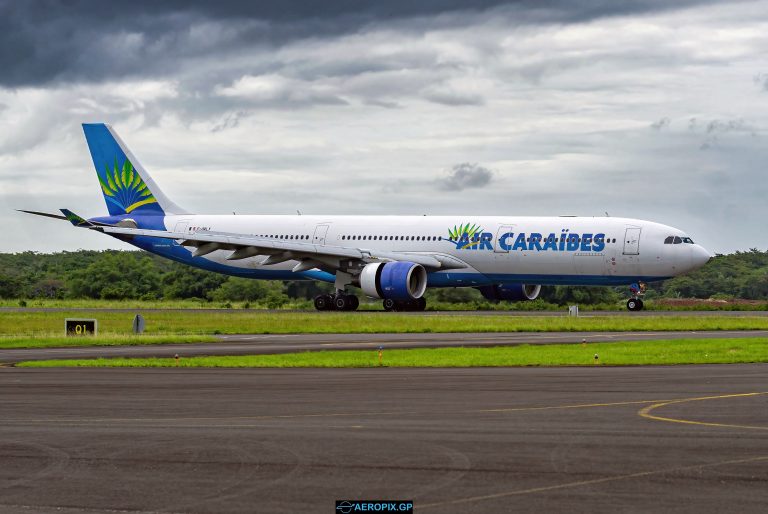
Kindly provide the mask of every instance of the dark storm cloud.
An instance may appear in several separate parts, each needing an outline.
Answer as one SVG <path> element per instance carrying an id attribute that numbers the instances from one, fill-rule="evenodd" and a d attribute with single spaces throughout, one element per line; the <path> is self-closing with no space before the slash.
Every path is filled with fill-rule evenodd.
<path id="1" fill-rule="evenodd" d="M 462 16 L 444 17 L 444 13 L 479 12 L 495 8 L 511 9 L 515 23 L 576 22 L 605 16 L 663 10 L 703 2 L 699 0 L 687 0 L 675 3 L 659 0 L 644 0 L 633 2 L 616 2 L 612 0 L 557 1 L 447 0 L 334 1 L 286 0 L 238 1 L 153 1 L 109 2 L 89 0 L 20 2 L 11 0 L 0 1 L 0 85 L 12 87 L 45 84 L 52 81 L 89 81 L 127 77 L 166 76 L 185 66 L 194 66 L 195 60 L 251 48 L 278 46 L 293 40 L 354 32 L 368 25 L 418 19 L 418 26 L 462 23 Z"/>
<path id="2" fill-rule="evenodd" d="M 461 191 L 466 189 L 483 187 L 489 184 L 493 177 L 493 172 L 486 168 L 477 164 L 467 163 L 462 163 L 452 167 L 446 176 L 437 180 L 438 185 L 441 189 L 449 191 Z"/>

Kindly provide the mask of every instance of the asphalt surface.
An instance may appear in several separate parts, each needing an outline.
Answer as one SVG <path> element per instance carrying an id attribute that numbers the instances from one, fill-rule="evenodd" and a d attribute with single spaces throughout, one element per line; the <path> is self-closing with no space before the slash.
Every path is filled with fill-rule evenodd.
<path id="1" fill-rule="evenodd" d="M 121 357 L 173 357 L 177 354 L 182 357 L 209 355 L 247 355 L 329 350 L 351 350 L 409 348 L 508 346 L 523 344 L 547 344 L 592 342 L 633 341 L 692 338 L 700 339 L 721 338 L 768 337 L 768 330 L 752 331 L 699 331 L 609 332 L 549 332 L 402 334 L 299 334 L 277 335 L 241 335 L 221 336 L 220 342 L 126 346 L 106 346 L 22 349 L 0 349 L 0 363 L 13 363 L 28 360 L 71 359 Z"/>
<path id="2" fill-rule="evenodd" d="M 325 313 L 308 310 L 250 310 L 234 309 L 158 308 L 154 309 L 150 308 L 34 308 L 0 307 L 0 312 L 91 312 L 95 311 L 108 312 L 128 312 L 133 313 L 174 311 L 172 312 L 221 313 L 243 314 L 243 312 L 256 313 L 276 313 L 280 314 L 295 313 L 316 313 L 321 316 Z M 626 310 L 610 311 L 590 311 L 582 310 L 579 315 L 583 317 L 598 316 L 637 316 L 641 317 L 670 316 L 696 317 L 707 316 L 742 317 L 763 317 L 768 316 L 768 311 L 648 311 L 630 312 Z M 512 310 L 486 311 L 436 311 L 414 312 L 401 312 L 396 314 L 416 316 L 501 316 L 524 317 L 561 317 L 568 316 L 567 308 L 560 311 L 516 311 Z M 377 313 L 387 314 L 382 309 L 372 311 L 358 311 L 365 313 Z M 348 315 L 353 316 L 353 312 Z"/>
<path id="3" fill-rule="evenodd" d="M 336 499 L 413 499 L 417 513 L 596 512 L 766 512 L 768 491 L 768 365 L 723 365 L 715 366 L 650 367 L 414 369 L 0 369 L 0 512 L 261 512 L 333 512 Z"/>

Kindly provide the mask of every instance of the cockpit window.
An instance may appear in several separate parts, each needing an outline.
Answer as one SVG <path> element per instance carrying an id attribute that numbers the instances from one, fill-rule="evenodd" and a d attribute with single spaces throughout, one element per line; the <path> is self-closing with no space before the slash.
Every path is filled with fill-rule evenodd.
<path id="1" fill-rule="evenodd" d="M 685 236 L 682 237 L 678 236 L 669 236 L 664 239 L 664 244 L 679 244 L 683 243 L 690 244 L 694 244 L 693 240 L 689 237 Z"/>

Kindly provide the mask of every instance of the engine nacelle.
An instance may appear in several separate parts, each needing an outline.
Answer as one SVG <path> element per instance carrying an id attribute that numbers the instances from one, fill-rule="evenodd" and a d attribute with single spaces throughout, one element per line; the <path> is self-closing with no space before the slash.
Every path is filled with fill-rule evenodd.
<path id="1" fill-rule="evenodd" d="M 478 287 L 477 288 L 485 298 L 492 301 L 513 301 L 534 300 L 540 295 L 541 286 L 516 283 L 504 283 Z"/>
<path id="2" fill-rule="evenodd" d="M 427 283 L 427 273 L 423 266 L 410 262 L 391 262 L 387 263 L 374 263 L 366 265 L 363 269 L 360 276 L 360 286 L 366 295 L 377 298 L 397 300 L 411 300 L 420 298 L 424 294 Z"/>

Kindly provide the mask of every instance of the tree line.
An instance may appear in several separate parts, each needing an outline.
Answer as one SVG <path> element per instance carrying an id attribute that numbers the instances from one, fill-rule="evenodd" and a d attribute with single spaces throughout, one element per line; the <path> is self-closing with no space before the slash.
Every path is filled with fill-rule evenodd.
<path id="1" fill-rule="evenodd" d="M 46 254 L 30 252 L 0 255 L 0 299 L 19 298 L 138 300 L 191 299 L 220 302 L 255 301 L 277 307 L 294 300 L 307 300 L 322 292 L 331 291 L 331 285 L 308 281 L 287 282 L 254 280 L 232 277 L 194 268 L 141 251 L 81 251 Z M 648 296 L 667 298 L 740 298 L 754 300 L 768 300 L 768 252 L 753 249 L 716 257 L 700 270 L 662 282 L 649 285 Z M 556 286 L 542 288 L 542 300 L 559 305 L 574 303 L 586 304 L 615 303 L 627 295 L 626 288 Z M 480 301 L 480 293 L 472 289 L 450 289 L 430 290 L 429 299 L 449 303 Z"/>

